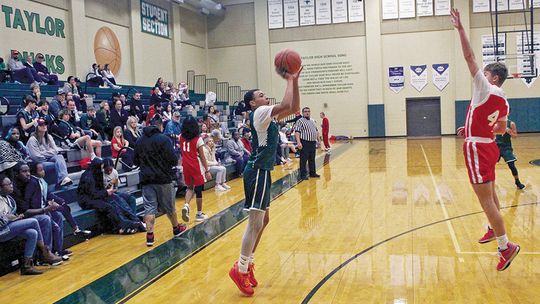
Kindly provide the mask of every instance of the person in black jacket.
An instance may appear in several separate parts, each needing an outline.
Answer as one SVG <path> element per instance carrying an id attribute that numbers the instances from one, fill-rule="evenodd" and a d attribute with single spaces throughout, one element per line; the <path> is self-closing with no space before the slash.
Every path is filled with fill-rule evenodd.
<path id="1" fill-rule="evenodd" d="M 114 107 L 111 111 L 111 126 L 114 130 L 115 127 L 119 126 L 123 129 L 126 125 L 127 120 L 129 116 L 128 112 L 127 111 L 123 109 L 123 105 L 121 100 L 117 98 L 114 102 Z"/>
<path id="2" fill-rule="evenodd" d="M 111 122 L 111 115 L 109 103 L 106 101 L 104 101 L 100 103 L 100 109 L 97 113 L 97 117 L 98 121 L 102 128 L 104 133 L 107 137 L 107 140 L 112 138 L 112 132 L 113 130 Z"/>
<path id="3" fill-rule="evenodd" d="M 58 124 L 58 129 L 57 131 L 60 136 L 67 139 L 81 149 L 85 149 L 90 155 L 93 160 L 96 156 L 101 158 L 101 142 L 96 140 L 92 140 L 89 135 L 84 135 L 83 130 L 77 127 L 70 123 L 70 115 L 68 110 L 61 110 L 59 116 L 60 120 Z M 95 147 L 95 153 L 93 152 Z"/>
<path id="4" fill-rule="evenodd" d="M 156 87 L 152 90 L 152 94 L 150 98 L 150 101 L 149 106 L 161 104 L 164 102 L 168 102 L 168 100 L 164 99 L 160 96 L 160 88 L 158 87 Z"/>
<path id="5" fill-rule="evenodd" d="M 133 95 L 130 102 L 129 103 L 129 115 L 137 117 L 140 122 L 144 121 L 144 109 L 142 105 L 141 98 L 141 93 L 137 91 L 133 94 Z"/>
<path id="6" fill-rule="evenodd" d="M 173 167 L 177 166 L 178 160 L 171 141 L 167 136 L 162 134 L 163 130 L 163 122 L 159 115 L 151 120 L 151 126 L 143 128 L 143 134 L 138 140 L 135 147 L 134 164 L 140 167 L 140 181 L 142 186 L 142 190 L 145 213 L 144 219 L 146 224 L 147 232 L 146 246 L 153 246 L 154 242 L 154 228 L 155 216 L 159 209 L 166 213 L 173 227 L 173 235 L 176 237 L 180 236 L 187 228 L 185 224 L 179 224 L 176 212 L 175 201 L 175 190 L 172 182 L 173 172 Z"/>

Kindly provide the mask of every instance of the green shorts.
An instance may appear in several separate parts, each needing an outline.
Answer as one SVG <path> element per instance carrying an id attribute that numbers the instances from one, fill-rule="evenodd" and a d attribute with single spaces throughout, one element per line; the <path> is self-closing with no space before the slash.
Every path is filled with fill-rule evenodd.
<path id="1" fill-rule="evenodd" d="M 502 157 L 506 163 L 512 162 L 517 160 L 517 157 L 513 154 L 513 150 L 512 146 L 506 145 L 498 145 L 500 153 L 499 161 Z"/>
<path id="2" fill-rule="evenodd" d="M 254 168 L 245 167 L 243 178 L 244 180 L 245 202 L 244 209 L 250 210 L 255 209 L 264 211 L 270 207 L 271 191 L 271 176 L 270 171 Z"/>

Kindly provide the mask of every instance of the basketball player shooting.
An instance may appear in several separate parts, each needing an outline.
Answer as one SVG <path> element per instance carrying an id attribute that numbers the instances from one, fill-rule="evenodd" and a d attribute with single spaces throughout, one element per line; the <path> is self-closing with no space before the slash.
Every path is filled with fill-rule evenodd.
<path id="1" fill-rule="evenodd" d="M 460 12 L 454 8 L 451 13 L 451 21 L 459 34 L 463 53 L 473 80 L 473 95 L 468 110 L 464 127 L 458 128 L 457 133 L 465 138 L 463 147 L 464 155 L 470 181 L 490 224 L 486 233 L 478 242 L 486 243 L 496 239 L 498 244 L 499 262 L 496 268 L 499 271 L 505 270 L 520 251 L 519 245 L 509 242 L 505 229 L 504 222 L 500 212 L 499 201 L 495 191 L 495 168 L 499 155 L 499 151 L 494 139 L 494 134 L 504 134 L 507 128 L 507 118 L 509 107 L 504 92 L 501 87 L 508 75 L 506 66 L 499 62 L 488 64 L 483 71 L 479 69 L 471 46 L 460 19 Z"/>
<path id="2" fill-rule="evenodd" d="M 229 273 L 230 277 L 242 293 L 248 296 L 252 296 L 258 283 L 254 275 L 254 253 L 262 235 L 264 228 L 269 221 L 269 213 L 271 186 L 271 174 L 275 161 L 279 135 L 279 127 L 273 118 L 281 119 L 300 110 L 300 100 L 298 84 L 298 79 L 302 70 L 300 58 L 296 52 L 290 53 L 293 60 L 297 59 L 297 66 L 285 69 L 283 65 L 287 66 L 287 53 L 282 65 L 276 65 L 276 72 L 288 82 L 283 99 L 280 104 L 270 105 L 267 97 L 260 89 L 254 89 L 247 92 L 244 97 L 244 102 L 250 112 L 249 117 L 252 128 L 252 143 L 253 151 L 244 171 L 245 208 L 249 213 L 247 226 L 242 241 L 239 259 L 234 264 Z M 296 71 L 291 74 L 287 71 Z"/>

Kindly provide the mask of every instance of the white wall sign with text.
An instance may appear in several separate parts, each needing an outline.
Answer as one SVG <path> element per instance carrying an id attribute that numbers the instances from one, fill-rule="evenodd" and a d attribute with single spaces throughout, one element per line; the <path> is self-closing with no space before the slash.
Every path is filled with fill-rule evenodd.
<path id="1" fill-rule="evenodd" d="M 293 27 L 298 27 L 299 25 L 299 11 L 298 0 L 284 0 L 284 12 L 285 26 L 286 28 Z"/>
<path id="2" fill-rule="evenodd" d="M 332 22 L 331 9 L 331 0 L 316 0 L 316 24 L 329 24 Z"/>
<path id="3" fill-rule="evenodd" d="M 364 21 L 364 1 L 362 0 L 348 0 L 349 16 L 349 22 L 355 22 Z"/>
<path id="4" fill-rule="evenodd" d="M 314 25 L 315 23 L 315 1 L 313 0 L 309 0 L 311 1 L 300 1 L 300 26 L 305 26 Z"/>
<path id="5" fill-rule="evenodd" d="M 283 28 L 283 0 L 268 0 L 268 15 L 269 29 L 272 29 Z"/>

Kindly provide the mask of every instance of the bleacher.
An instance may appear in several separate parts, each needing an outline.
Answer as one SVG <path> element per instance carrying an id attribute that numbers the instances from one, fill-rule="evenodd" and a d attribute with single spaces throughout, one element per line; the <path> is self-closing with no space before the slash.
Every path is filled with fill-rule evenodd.
<path id="1" fill-rule="evenodd" d="M 94 210 L 82 210 L 78 204 L 76 190 L 82 171 L 79 162 L 82 158 L 87 157 L 86 152 L 77 150 L 67 150 L 62 153 L 66 159 L 70 178 L 74 181 L 73 185 L 54 190 L 54 192 L 68 202 L 74 217 L 81 229 L 87 229 L 92 231 L 92 236 L 99 235 L 105 231 L 97 214 Z M 5 97 L 9 103 L 9 109 L 6 114 L 0 116 L 0 125 L 3 131 L 15 123 L 15 116 L 21 107 L 22 97 L 31 92 L 28 84 L 0 83 L 0 98 Z M 148 107 L 150 96 L 151 87 L 122 85 L 122 89 L 115 90 L 107 88 L 87 87 L 86 91 L 96 108 L 99 109 L 99 103 L 105 100 L 109 101 L 114 92 L 126 94 L 127 99 L 131 99 L 131 94 L 136 90 L 142 93 L 143 106 Z M 0 276 L 18 268 L 18 259 L 22 252 L 22 241 L 11 241 L 2 243 L 2 251 L 0 255 Z M 201 80 L 200 75 L 195 76 L 192 71 L 188 76 L 188 85 L 191 79 L 191 86 L 197 89 L 190 91 L 190 99 L 194 105 L 195 113 L 188 111 L 182 111 L 181 116 L 193 115 L 201 118 L 205 112 L 205 91 L 211 91 L 206 87 L 207 79 L 203 78 L 204 86 L 194 83 L 197 80 Z M 138 170 L 123 172 L 120 168 L 119 173 L 120 186 L 119 191 L 128 192 L 137 197 L 137 212 L 141 217 L 143 212 Z M 220 118 L 220 123 L 227 128 L 232 129 L 235 124 L 234 120 L 228 119 L 234 107 L 229 105 L 229 101 L 222 100 L 215 103 L 215 107 L 223 114 Z M 64 221 L 64 246 L 67 248 L 84 241 L 83 237 L 73 235 L 72 227 Z M 58 86 L 41 86 L 41 98 L 53 98 L 58 90 Z M 236 173 L 234 164 L 228 164 L 227 169 L 227 180 L 234 178 Z M 104 145 L 102 151 L 102 157 L 111 157 L 111 147 Z M 47 181 L 54 187 L 54 175 L 48 173 Z M 212 180 L 205 184 L 205 189 L 213 188 L 216 182 Z M 235 88 L 238 92 L 237 96 L 243 93 Z M 218 100 L 223 94 L 218 94 Z M 85 90 L 84 82 L 81 87 Z"/>

